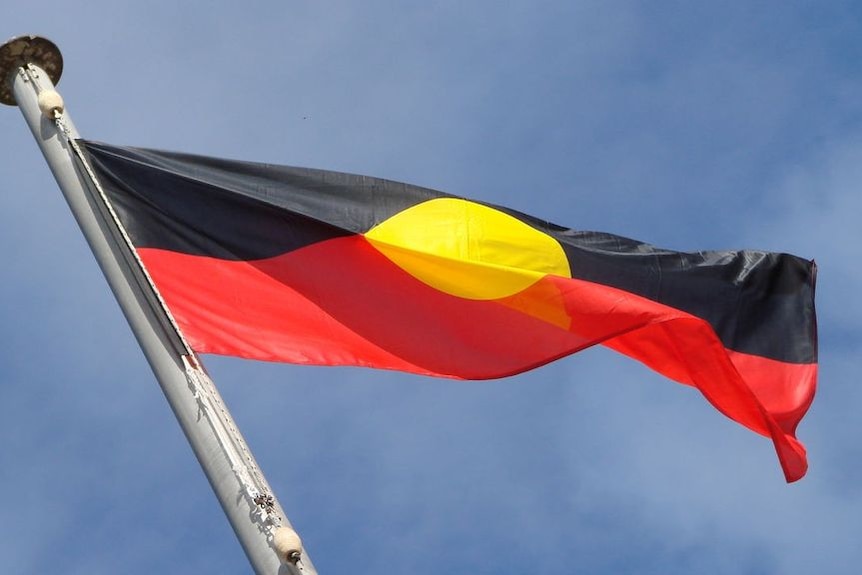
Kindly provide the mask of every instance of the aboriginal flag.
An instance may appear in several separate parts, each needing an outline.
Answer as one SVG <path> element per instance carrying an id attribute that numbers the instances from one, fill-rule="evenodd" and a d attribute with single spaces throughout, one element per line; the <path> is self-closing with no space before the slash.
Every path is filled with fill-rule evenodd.
<path id="1" fill-rule="evenodd" d="M 791 255 L 757 251 L 675 252 L 610 234 L 567 229 L 516 211 L 402 183 L 336 172 L 242 162 L 81 141 L 90 164 L 149 273 L 191 347 L 198 352 L 304 364 L 364 366 L 453 378 L 482 379 L 514 375 L 599 343 L 638 360 L 675 381 L 696 387 L 723 414 L 773 441 L 788 482 L 802 478 L 807 468 L 805 449 L 795 438 L 796 427 L 813 400 L 817 369 L 813 263 Z"/>

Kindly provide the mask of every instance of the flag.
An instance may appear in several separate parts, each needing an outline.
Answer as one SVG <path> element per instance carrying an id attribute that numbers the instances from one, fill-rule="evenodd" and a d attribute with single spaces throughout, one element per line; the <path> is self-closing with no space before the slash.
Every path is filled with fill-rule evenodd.
<path id="1" fill-rule="evenodd" d="M 724 415 L 772 439 L 788 482 L 801 478 L 807 470 L 805 447 L 795 438 L 797 426 L 814 398 L 817 368 L 813 262 L 787 254 L 752 251 L 675 252 L 611 234 L 567 229 L 513 210 L 407 184 L 337 172 L 242 162 L 80 141 L 88 160 L 144 265 L 190 346 L 197 352 L 303 364 L 364 366 L 461 379 L 497 378 L 523 372 L 595 344 L 608 346 L 683 384 L 694 386 Z"/>

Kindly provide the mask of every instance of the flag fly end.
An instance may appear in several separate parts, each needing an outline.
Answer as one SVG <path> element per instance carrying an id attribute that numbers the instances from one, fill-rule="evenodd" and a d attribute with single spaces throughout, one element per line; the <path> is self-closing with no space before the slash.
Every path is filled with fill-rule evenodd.
<path id="1" fill-rule="evenodd" d="M 60 51 L 54 43 L 43 37 L 31 35 L 10 38 L 0 48 L 0 99 L 0 103 L 13 106 L 17 104 L 12 89 L 11 77 L 18 68 L 31 64 L 37 66 L 47 74 L 54 85 L 58 83 L 63 71 L 63 59 Z"/>

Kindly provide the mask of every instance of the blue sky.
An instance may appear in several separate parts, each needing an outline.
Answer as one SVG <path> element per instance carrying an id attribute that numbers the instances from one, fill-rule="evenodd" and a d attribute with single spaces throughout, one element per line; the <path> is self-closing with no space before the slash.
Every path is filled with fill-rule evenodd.
<path id="1" fill-rule="evenodd" d="M 862 522 L 858 364 L 862 343 L 862 274 L 857 263 L 862 205 L 862 10 L 856 2 L 659 2 L 547 1 L 471 2 L 251 2 L 235 7 L 206 2 L 48 2 L 4 11 L 0 35 L 42 34 L 59 44 L 67 64 L 59 88 L 83 137 L 109 142 L 360 173 L 400 180 L 508 206 L 575 228 L 609 231 L 679 250 L 756 248 L 790 252 L 817 260 L 821 367 L 819 395 L 798 433 L 809 449 L 811 471 L 799 484 L 785 485 L 770 442 L 723 418 L 696 393 L 606 349 L 591 349 L 522 376 L 493 382 L 455 382 L 355 369 L 307 368 L 210 357 L 206 363 L 320 573 L 661 573 L 762 574 L 855 573 L 862 558 L 857 541 Z M 0 240 L 5 247 L 0 294 L 0 564 L 4 573 L 246 573 L 251 571 L 18 111 L 0 109 Z"/>

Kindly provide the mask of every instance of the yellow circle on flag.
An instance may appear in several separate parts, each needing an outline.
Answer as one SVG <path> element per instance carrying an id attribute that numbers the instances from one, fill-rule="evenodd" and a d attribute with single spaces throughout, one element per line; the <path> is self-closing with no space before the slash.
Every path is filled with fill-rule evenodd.
<path id="1" fill-rule="evenodd" d="M 368 231 L 364 236 L 387 258 L 424 283 L 449 294 L 471 299 L 488 300 L 501 298 L 517 294 L 548 274 L 571 277 L 569 263 L 561 246 L 554 238 L 501 211 L 463 199 L 437 198 L 416 205 L 396 214 Z"/>

